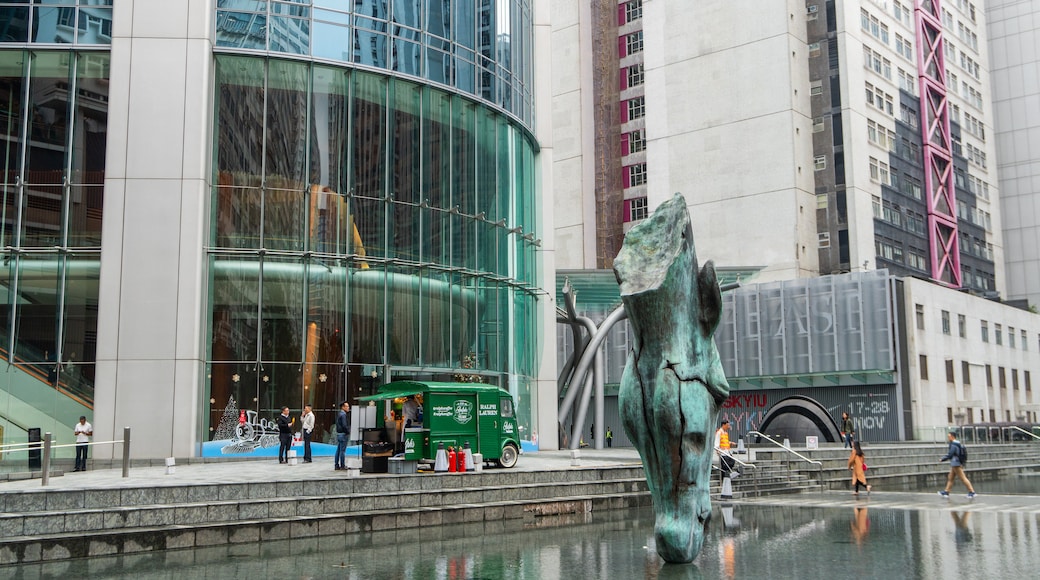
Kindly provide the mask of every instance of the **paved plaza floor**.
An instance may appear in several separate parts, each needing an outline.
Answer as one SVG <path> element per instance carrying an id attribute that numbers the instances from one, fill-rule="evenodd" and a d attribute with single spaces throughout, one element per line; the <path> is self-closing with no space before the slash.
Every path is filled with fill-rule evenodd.
<path id="1" fill-rule="evenodd" d="M 274 459 L 261 459 L 196 462 L 175 466 L 173 475 L 166 475 L 166 466 L 132 467 L 127 478 L 123 478 L 121 468 L 103 469 L 92 469 L 85 472 L 67 472 L 58 477 L 51 477 L 47 489 L 59 490 L 80 489 L 96 489 L 147 486 L 244 483 L 251 482 L 277 482 L 297 479 L 334 478 L 347 478 L 346 473 L 333 470 L 333 457 L 316 457 L 313 463 L 300 462 L 296 465 L 280 464 Z M 572 468 L 570 451 L 558 451 L 541 451 L 522 454 L 513 470 L 526 471 L 540 471 Z M 632 448 L 599 450 L 580 449 L 580 467 L 636 465 L 640 464 L 639 454 Z M 19 490 L 34 490 L 42 488 L 40 479 L 25 479 L 0 483 L 0 492 Z M 362 477 L 379 477 L 380 475 L 362 474 Z M 500 470 L 496 467 L 486 467 L 487 470 Z"/>

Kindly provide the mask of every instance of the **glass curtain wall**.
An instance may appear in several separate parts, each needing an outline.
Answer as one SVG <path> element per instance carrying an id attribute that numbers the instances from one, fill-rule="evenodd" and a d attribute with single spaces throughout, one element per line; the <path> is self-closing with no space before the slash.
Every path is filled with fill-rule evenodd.
<path id="1" fill-rule="evenodd" d="M 492 103 L 515 116 L 530 127 L 533 120 L 532 67 L 532 0 L 353 0 L 217 0 L 215 23 L 217 47 L 256 50 L 307 56 L 324 60 L 350 63 L 364 67 L 389 70 L 453 88 Z"/>
<path id="2" fill-rule="evenodd" d="M 0 377 L 0 422 L 5 440 L 25 441 L 27 427 L 53 428 L 52 424 L 71 425 L 81 415 L 90 415 L 93 408 L 100 250 L 107 129 L 109 55 L 103 52 L 0 50 L 0 123 L 3 170 L 0 174 L 3 202 L 0 229 L 0 284 L 0 354 L 9 364 Z"/>
<path id="3" fill-rule="evenodd" d="M 483 382 L 524 389 L 536 373 L 535 254 L 538 232 L 534 217 L 534 148 L 527 132 L 493 108 L 435 87 L 372 72 L 304 62 L 225 54 L 216 56 L 215 165 L 210 263 L 211 341 L 209 353 L 210 433 L 216 429 L 232 397 L 236 407 L 272 419 L 281 406 L 314 406 L 321 440 L 329 438 L 337 402 L 345 398 L 352 401 L 386 381 L 403 378 L 454 380 L 479 377 Z M 521 417 L 530 420 L 530 407 L 521 404 Z M 528 390 L 517 390 L 524 402 Z"/>

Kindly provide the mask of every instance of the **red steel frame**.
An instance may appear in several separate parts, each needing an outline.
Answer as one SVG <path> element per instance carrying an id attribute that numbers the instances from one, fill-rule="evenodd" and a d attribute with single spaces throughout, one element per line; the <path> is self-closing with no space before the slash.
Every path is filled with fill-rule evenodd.
<path id="1" fill-rule="evenodd" d="M 935 281 L 953 287 L 960 287 L 962 283 L 959 255 L 959 239 L 957 223 L 951 136 L 946 85 L 943 38 L 940 0 L 915 0 L 920 117 L 923 144 L 924 184 L 927 195 L 931 274 Z"/>

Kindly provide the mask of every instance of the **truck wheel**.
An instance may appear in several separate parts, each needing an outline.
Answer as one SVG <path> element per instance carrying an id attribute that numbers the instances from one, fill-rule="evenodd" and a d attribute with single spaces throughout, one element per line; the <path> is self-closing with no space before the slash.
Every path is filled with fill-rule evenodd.
<path id="1" fill-rule="evenodd" d="M 503 447 L 501 458 L 497 461 L 499 466 L 505 468 L 511 468 L 516 465 L 518 458 L 518 450 L 515 444 L 509 443 Z"/>

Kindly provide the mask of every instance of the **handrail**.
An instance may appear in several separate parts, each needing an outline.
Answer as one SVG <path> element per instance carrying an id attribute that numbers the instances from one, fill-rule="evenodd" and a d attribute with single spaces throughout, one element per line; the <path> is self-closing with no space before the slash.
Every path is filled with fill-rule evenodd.
<path id="1" fill-rule="evenodd" d="M 754 468 L 756 468 L 755 464 L 744 462 L 732 455 L 727 455 L 732 459 L 739 465 Z M 714 449 L 717 454 L 718 452 L 721 457 L 721 448 L 715 447 Z"/>
<path id="2" fill-rule="evenodd" d="M 747 435 L 756 435 L 783 449 L 789 453 L 794 455 L 804 461 L 817 466 L 818 470 L 818 479 L 821 491 L 822 492 L 824 488 L 823 481 L 823 464 L 821 461 L 813 460 L 802 455 L 785 445 L 774 440 L 767 435 L 757 431 L 750 430 Z"/>
<path id="3" fill-rule="evenodd" d="M 760 495 L 759 491 L 757 466 L 751 463 L 744 462 L 730 454 L 726 456 L 742 467 L 751 467 L 757 471 L 752 472 L 752 479 L 754 487 L 754 491 L 756 498 Z M 722 451 L 720 447 L 715 447 L 714 450 L 716 454 L 720 457 L 720 465 L 721 463 Z M 715 469 L 716 467 L 713 462 L 712 468 Z M 721 465 L 719 468 L 721 473 Z"/>
<path id="4" fill-rule="evenodd" d="M 1013 429 L 1018 431 L 1031 437 L 1035 439 L 1040 440 L 1040 436 L 1016 426 L 1008 426 L 1003 429 L 1009 430 Z"/>
<path id="5" fill-rule="evenodd" d="M 767 435 L 753 430 L 748 432 L 749 435 L 757 435 L 782 448 L 794 455 L 809 463 L 818 465 L 822 467 L 822 462 L 808 458 L 798 453 L 789 447 L 782 444 L 774 440 Z"/>
<path id="6" fill-rule="evenodd" d="M 49 482 L 51 455 L 51 450 L 57 448 L 76 447 L 82 445 L 86 446 L 120 444 L 123 446 L 122 469 L 122 478 L 129 478 L 129 459 L 130 427 L 124 427 L 123 439 L 120 440 L 52 445 L 52 432 L 46 432 L 42 441 L 22 444 L 15 444 L 23 448 L 4 449 L 4 452 L 16 452 L 42 448 L 41 477 L 41 486 L 47 486 Z M 9 444 L 3 447 L 10 447 Z"/>

